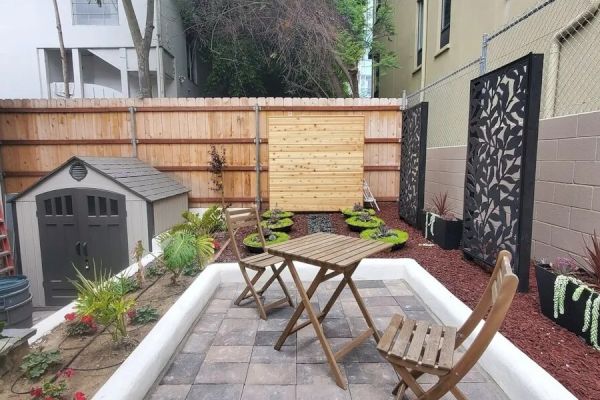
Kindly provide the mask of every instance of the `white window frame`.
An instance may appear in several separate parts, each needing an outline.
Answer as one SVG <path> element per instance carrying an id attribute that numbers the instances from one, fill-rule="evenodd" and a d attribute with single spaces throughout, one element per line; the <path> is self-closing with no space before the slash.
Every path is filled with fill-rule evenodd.
<path id="1" fill-rule="evenodd" d="M 71 8 L 72 24 L 82 26 L 118 26 L 120 21 L 119 8 L 119 0 L 102 0 L 102 6 L 98 6 L 95 0 L 70 0 Z M 87 6 L 92 6 L 103 12 L 99 13 L 90 13 L 78 12 L 78 5 Z M 117 12 L 106 13 L 106 10 L 114 10 Z M 90 20 L 90 17 L 97 17 L 93 20 Z"/>
<path id="2" fill-rule="evenodd" d="M 448 34 L 448 42 L 442 45 L 442 37 L 445 26 L 444 24 L 445 6 L 446 0 L 440 0 L 440 4 L 439 8 L 440 14 L 439 25 L 438 43 L 438 47 L 440 50 L 444 50 L 450 46 L 450 38 L 452 18 L 451 17 L 452 1 L 448 0 L 450 3 L 450 11 L 449 9 L 450 15 L 449 22 L 447 26 Z"/>
<path id="3" fill-rule="evenodd" d="M 423 63 L 423 59 L 426 54 L 423 54 L 424 40 L 424 27 L 425 23 L 424 19 L 425 11 L 425 0 L 416 0 L 416 10 L 415 37 L 415 69 L 420 68 Z M 421 59 L 419 63 L 419 51 L 421 51 Z"/>

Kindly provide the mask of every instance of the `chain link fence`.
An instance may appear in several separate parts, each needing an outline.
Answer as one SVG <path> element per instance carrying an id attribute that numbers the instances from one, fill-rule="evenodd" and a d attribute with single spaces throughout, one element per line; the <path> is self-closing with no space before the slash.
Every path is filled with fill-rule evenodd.
<path id="1" fill-rule="evenodd" d="M 478 76 L 481 72 L 490 71 L 531 52 L 544 54 L 544 73 L 540 117 L 545 118 L 600 110 L 600 0 L 545 0 L 495 32 L 483 37 L 481 57 L 466 64 L 452 73 L 408 96 L 408 107 L 422 101 L 429 101 L 428 147 L 441 147 L 466 145 L 470 80 Z"/>

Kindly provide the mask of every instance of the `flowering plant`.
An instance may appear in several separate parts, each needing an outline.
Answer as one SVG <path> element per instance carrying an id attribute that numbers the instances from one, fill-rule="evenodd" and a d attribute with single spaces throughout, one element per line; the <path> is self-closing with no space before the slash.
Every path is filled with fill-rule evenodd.
<path id="1" fill-rule="evenodd" d="M 90 335 L 94 334 L 97 330 L 97 325 L 94 319 L 91 315 L 84 315 L 80 317 L 74 312 L 72 312 L 65 315 L 64 317 L 67 323 L 67 328 L 66 328 L 68 336 L 79 336 Z"/>
<path id="2" fill-rule="evenodd" d="M 66 380 L 72 377 L 74 373 L 73 369 L 68 368 L 58 372 L 55 376 L 44 381 L 41 386 L 32 388 L 29 393 L 32 400 L 61 400 L 65 398 L 64 395 L 68 388 L 67 382 Z M 79 391 L 74 394 L 73 399 L 76 400 L 86 400 L 86 395 L 82 392 Z"/>

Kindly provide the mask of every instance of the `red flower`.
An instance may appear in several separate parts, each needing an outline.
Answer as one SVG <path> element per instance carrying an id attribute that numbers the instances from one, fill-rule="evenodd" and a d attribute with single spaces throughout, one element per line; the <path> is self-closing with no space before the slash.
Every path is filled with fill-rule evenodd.
<path id="1" fill-rule="evenodd" d="M 68 368 L 60 372 L 61 375 L 67 378 L 73 377 L 74 371 L 72 368 Z"/>
<path id="2" fill-rule="evenodd" d="M 85 394 L 83 392 L 79 392 L 79 391 L 75 393 L 73 399 L 76 400 L 87 400 Z"/>
<path id="3" fill-rule="evenodd" d="M 76 317 L 76 313 L 74 312 L 70 312 L 72 313 L 69 313 L 64 316 L 65 320 L 69 321 L 73 321 Z"/>
<path id="4" fill-rule="evenodd" d="M 95 325 L 95 323 L 93 317 L 89 315 L 84 315 L 86 316 L 81 317 L 81 322 L 91 327 Z"/>
<path id="5" fill-rule="evenodd" d="M 219 250 L 221 247 L 219 242 L 215 240 L 213 240 L 213 247 L 215 250 Z"/>
<path id="6" fill-rule="evenodd" d="M 41 387 L 36 387 L 38 388 L 32 388 L 30 392 L 30 394 L 32 397 L 33 398 L 38 398 L 42 396 L 43 395 L 43 391 Z"/>
<path id="7" fill-rule="evenodd" d="M 131 310 L 127 311 L 127 314 L 130 319 L 134 319 L 137 313 L 136 309 L 129 309 Z"/>
<path id="8" fill-rule="evenodd" d="M 56 400 L 54 397 L 50 396 L 46 396 L 44 400 Z"/>

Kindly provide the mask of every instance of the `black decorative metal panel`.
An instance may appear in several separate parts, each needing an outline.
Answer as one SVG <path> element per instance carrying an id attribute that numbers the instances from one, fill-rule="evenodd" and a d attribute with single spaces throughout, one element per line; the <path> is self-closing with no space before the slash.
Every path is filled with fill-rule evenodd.
<path id="1" fill-rule="evenodd" d="M 504 248 L 513 254 L 513 267 L 520 279 L 519 290 L 526 291 L 528 287 L 536 159 L 543 55 L 530 54 L 524 57 L 471 81 L 469 115 L 467 159 L 466 167 L 463 236 L 463 250 L 466 255 L 486 265 L 493 266 L 498 252 Z"/>
<path id="2" fill-rule="evenodd" d="M 427 133 L 428 103 L 424 102 L 404 111 L 402 121 L 402 130 L 400 176 L 399 211 L 399 216 L 411 225 L 417 226 L 419 211 L 423 209 L 424 203 L 425 167 Z"/>

